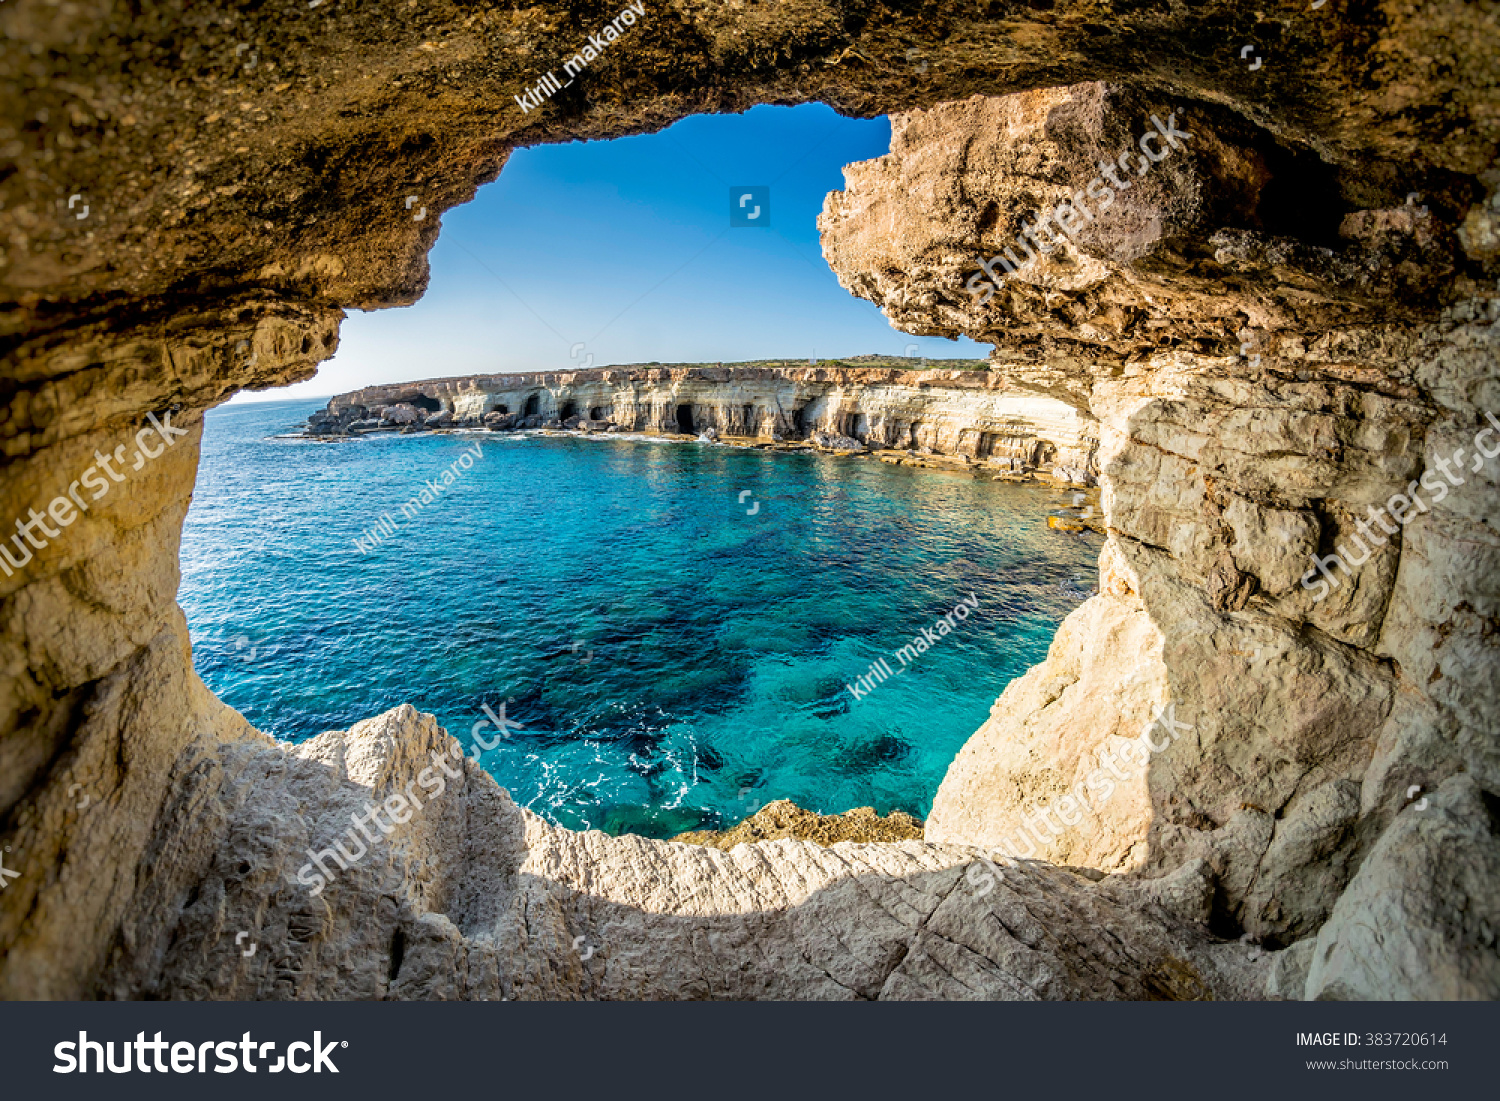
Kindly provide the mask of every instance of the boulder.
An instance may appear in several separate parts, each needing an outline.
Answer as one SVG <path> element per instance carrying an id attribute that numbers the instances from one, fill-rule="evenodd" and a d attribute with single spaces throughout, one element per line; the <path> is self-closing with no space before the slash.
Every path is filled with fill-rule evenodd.
<path id="1" fill-rule="evenodd" d="M 394 425 L 405 426 L 417 423 L 422 419 L 422 415 L 414 406 L 404 403 L 384 407 L 378 411 L 381 420 Z"/>
<path id="2" fill-rule="evenodd" d="M 843 451 L 864 451 L 864 445 L 854 438 L 827 431 L 816 431 L 810 437 L 811 442 L 817 447 L 830 450 Z"/>
<path id="3" fill-rule="evenodd" d="M 1275 954 L 1267 980 L 1266 993 L 1267 997 L 1274 1000 L 1302 1000 L 1308 973 L 1316 946 L 1315 938 L 1307 938 Z"/>

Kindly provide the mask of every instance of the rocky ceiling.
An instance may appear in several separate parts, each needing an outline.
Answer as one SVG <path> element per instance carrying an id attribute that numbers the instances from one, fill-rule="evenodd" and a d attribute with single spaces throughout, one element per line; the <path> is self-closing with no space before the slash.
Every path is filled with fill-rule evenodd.
<path id="1" fill-rule="evenodd" d="M 1281 222 L 1321 244 L 1348 211 L 1398 208 L 1415 191 L 1444 239 L 1489 186 L 1498 135 L 1494 3 L 1287 2 L 1260 9 L 1233 3 L 849 3 L 680 0 L 646 3 L 643 17 L 568 87 L 526 112 L 516 100 L 617 16 L 624 6 L 280 0 L 231 6 L 40 0 L 0 8 L 0 142 L 5 164 L 0 190 L 4 337 L 11 350 L 82 324 L 151 325 L 204 308 L 253 314 L 293 303 L 315 310 L 405 305 L 420 296 L 442 213 L 498 174 L 513 147 L 654 131 L 688 114 L 817 101 L 864 116 L 967 98 L 1099 80 L 1128 85 L 1134 94 L 1191 106 L 1284 176 Z M 270 366 L 232 373 L 243 384 L 273 382 Z"/>

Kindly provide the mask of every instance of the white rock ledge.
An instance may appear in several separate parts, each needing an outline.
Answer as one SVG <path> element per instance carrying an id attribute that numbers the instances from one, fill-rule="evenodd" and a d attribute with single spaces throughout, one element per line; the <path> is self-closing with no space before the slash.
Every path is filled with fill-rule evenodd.
<path id="1" fill-rule="evenodd" d="M 555 827 L 516 805 L 473 761 L 461 762 L 462 775 L 316 897 L 295 878 L 309 848 L 329 846 L 367 804 L 407 790 L 431 759 L 457 745 L 430 716 L 404 705 L 343 732 L 329 732 L 291 750 L 253 733 L 201 749 L 197 762 L 180 770 L 155 840 L 156 855 L 208 849 L 207 868 L 175 918 L 166 900 L 180 885 L 198 880 L 191 866 L 164 867 L 144 894 L 100 994 L 152 998 L 745 999 L 1165 999 L 1258 997 L 1271 963 L 1168 911 L 1148 887 L 1115 876 L 1097 883 L 1076 872 L 1039 862 L 1016 863 L 984 898 L 965 877 L 978 863 L 971 847 L 916 842 L 820 845 L 786 840 L 743 845 L 731 851 Z M 244 930 L 259 949 L 247 959 L 234 942 Z"/>

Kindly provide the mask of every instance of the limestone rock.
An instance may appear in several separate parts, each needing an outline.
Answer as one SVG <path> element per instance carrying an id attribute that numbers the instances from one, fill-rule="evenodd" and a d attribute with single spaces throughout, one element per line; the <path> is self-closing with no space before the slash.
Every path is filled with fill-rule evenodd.
<path id="1" fill-rule="evenodd" d="M 1360 817 L 1360 785 L 1346 779 L 1333 781 L 1295 799 L 1284 809 L 1260 864 L 1257 877 L 1246 898 L 1243 924 L 1252 934 L 1262 935 L 1273 929 L 1284 939 L 1293 939 L 1313 933 L 1323 924 L 1352 873 L 1356 850 L 1349 843 Z"/>
<path id="2" fill-rule="evenodd" d="M 216 746 L 200 743 L 200 765 L 179 772 L 152 855 L 178 854 L 123 918 L 126 932 L 93 994 L 174 998 L 639 998 L 1005 999 L 1245 997 L 1265 982 L 1263 974 L 1225 954 L 1215 938 L 1128 891 L 1035 862 L 990 870 L 968 850 L 911 840 L 865 843 L 776 840 L 719 848 L 561 830 L 520 808 L 427 716 L 405 706 L 288 751 L 251 732 Z M 260 949 L 247 960 L 234 941 L 237 930 L 249 932 Z"/>
<path id="3" fill-rule="evenodd" d="M 1306 949 L 1250 959 L 1235 922 L 1281 942 L 1316 924 L 1340 875 L 1355 870 L 1319 932 L 1305 992 L 1320 997 L 1496 997 L 1494 800 L 1500 791 L 1500 548 L 1496 467 L 1468 465 L 1496 399 L 1496 41 L 1485 4 L 1373 5 L 1357 20 L 1297 19 L 1278 24 L 1277 81 L 1226 79 L 1224 30 L 1250 17 L 1229 0 L 1098 13 L 1075 4 L 840 11 L 818 0 L 662 8 L 632 32 L 630 64 L 594 73 L 582 98 L 523 116 L 509 107 L 572 14 L 549 4 L 508 13 L 437 4 L 419 22 L 391 7 L 289 22 L 268 6 L 217 22 L 179 5 L 5 5 L 9 69 L 0 222 L 7 347 L 0 516 L 23 516 L 165 411 L 191 432 L 0 583 L 0 835 L 20 876 L 0 893 L 0 997 L 1255 997 Z M 430 721 L 402 712 L 292 751 L 254 732 L 199 682 L 176 593 L 178 537 L 193 487 L 204 411 L 237 394 L 309 379 L 336 350 L 343 311 L 413 303 L 444 214 L 494 177 L 514 147 L 644 133 L 694 113 L 808 101 L 892 119 L 891 155 L 853 167 L 823 210 L 823 251 L 841 282 L 914 334 L 975 338 L 995 347 L 988 372 L 792 367 L 592 370 L 378 388 L 319 417 L 316 435 L 333 439 L 387 407 L 433 397 L 459 421 L 488 411 L 483 388 L 519 387 L 521 425 L 555 423 L 559 396 L 605 407 L 622 428 L 677 432 L 679 404 L 722 432 L 797 441 L 816 429 L 910 450 L 1095 472 L 1109 531 L 1097 595 L 1068 617 L 1046 662 L 1015 683 L 940 790 L 925 841 L 831 845 L 783 840 L 718 849 L 560 831 L 524 812 L 467 762 L 429 814 L 400 825 L 316 898 L 296 878 L 310 847 L 343 835 L 368 798 L 402 793 L 445 742 Z M 1195 136 L 1037 266 L 984 296 L 965 285 L 987 260 L 1162 116 Z M 1190 728 L 1086 819 L 1054 803 L 1083 767 L 1166 701 Z M 1061 827 L 1035 843 L 1089 873 L 990 855 L 1037 806 Z M 1374 509 L 1435 476 L 1448 484 L 1418 515 L 1357 545 Z M 1359 546 L 1369 552 L 1321 593 L 1309 558 Z M 1197 924 L 1210 876 L 1221 941 Z M 890 62 L 891 43 L 920 52 L 924 68 Z M 246 961 L 235 932 L 254 932 L 263 949 Z"/>
<path id="4" fill-rule="evenodd" d="M 1149 621 L 1138 598 L 1107 592 L 1082 604 L 1062 624 L 1044 662 L 1010 684 L 992 709 L 990 720 L 960 750 L 936 796 L 925 828 L 928 839 L 977 845 L 1004 855 L 1114 870 L 1139 868 L 1143 865 L 1152 810 L 1145 762 L 1123 763 L 1115 754 L 1140 736 L 1152 722 L 1154 709 L 1167 703 L 1167 672 L 1160 660 L 1160 635 Z"/>
<path id="5" fill-rule="evenodd" d="M 1451 294 L 1458 240 L 1407 209 L 1378 206 L 1329 223 L 1327 236 L 1339 246 L 1313 248 L 1277 232 L 1288 228 L 1273 213 L 1281 186 L 1311 167 L 1288 157 L 1241 117 L 1205 102 L 1193 104 L 1098 81 L 998 98 L 978 96 L 894 116 L 890 154 L 846 168 L 846 190 L 830 195 L 819 223 L 827 257 L 846 289 L 877 304 L 898 327 L 910 331 L 959 330 L 998 349 L 993 363 L 1025 365 L 1028 379 L 1058 395 L 1086 399 L 1091 363 L 1128 361 L 1170 339 L 1192 341 L 1200 353 L 1227 355 L 1254 350 L 1256 363 L 1286 335 L 1315 333 L 1358 320 L 1376 302 L 1387 318 L 1410 318 Z M 1240 294 L 1225 293 L 1221 275 L 1232 270 L 1254 305 L 1256 340 L 1244 340 Z M 1141 156 L 1142 135 L 1155 135 L 1161 155 Z M 1136 164 L 1140 170 L 1109 176 L 1100 167 Z M 1211 270 L 1197 265 L 1200 254 L 1215 257 Z M 1065 214 L 1047 222 L 1062 203 Z"/>
<path id="6" fill-rule="evenodd" d="M 840 450 L 863 451 L 865 446 L 857 439 L 831 432 L 815 432 L 810 437 L 811 442 L 820 448 L 831 450 Z"/>
<path id="7" fill-rule="evenodd" d="M 382 421 L 391 425 L 406 426 L 415 424 L 422 420 L 422 416 L 414 406 L 403 403 L 380 407 L 378 411 Z"/>
<path id="8" fill-rule="evenodd" d="M 1307 938 L 1276 954 L 1267 981 L 1266 996 L 1273 1000 L 1303 1000 L 1306 981 L 1316 944 L 1315 938 Z"/>
<path id="9" fill-rule="evenodd" d="M 1315 933 L 1411 785 L 1433 785 L 1465 768 L 1496 792 L 1495 678 L 1475 675 L 1500 661 L 1477 621 L 1500 610 L 1495 568 L 1500 542 L 1478 503 L 1496 501 L 1500 469 L 1474 455 L 1475 435 L 1486 423 L 1478 382 L 1500 358 L 1495 299 L 1459 303 L 1438 321 L 1430 310 L 1455 256 L 1429 212 L 1372 207 L 1339 223 L 1347 244 L 1320 257 L 1289 243 L 1215 227 L 1234 203 L 1261 203 L 1272 163 L 1230 120 L 1197 114 L 1188 128 L 1212 136 L 1213 154 L 1181 161 L 1176 208 L 1159 190 L 1161 234 L 1110 240 L 1102 220 L 982 302 L 956 292 L 976 264 L 967 242 L 1012 233 L 1004 218 L 1047 207 L 1086 165 L 1097 134 L 1122 136 L 1127 122 L 1094 124 L 1131 100 L 1094 85 L 913 112 L 895 124 L 891 155 L 853 168 L 822 219 L 825 248 L 844 285 L 913 330 L 946 329 L 996 344 L 992 372 L 1084 405 L 1099 421 L 1102 500 L 1110 540 L 1101 559 L 1101 593 L 1065 620 L 1046 662 L 1009 686 L 984 729 L 954 758 L 926 826 L 930 839 L 1156 877 L 1200 860 L 1216 879 L 1216 920 L 1276 945 Z M 1076 803 L 1119 728 L 1169 702 L 1191 730 L 1115 785 L 1098 809 Z M 1190 273 L 1197 240 L 1255 284 L 1255 332 L 1242 335 L 1235 310 L 1212 319 L 1227 300 L 1221 283 Z M 1375 516 L 1462 448 L 1473 466 L 1398 524 Z M 1153 332 L 1199 333 L 1198 351 L 1187 357 L 1153 347 Z M 1345 559 L 1325 585 L 1317 561 L 1336 551 Z M 1385 327 L 1365 328 L 1361 312 L 1379 300 Z M 1111 375 L 1096 364 L 1118 353 L 1129 368 Z M 1318 284 L 1320 304 L 1305 312 L 1301 295 Z M 1238 196 L 1226 192 L 1227 171 L 1242 174 Z"/>
<path id="10" fill-rule="evenodd" d="M 610 409 L 609 420 L 592 421 L 578 414 L 560 422 L 542 413 L 516 417 L 516 426 L 605 429 L 610 422 L 634 432 L 678 433 L 678 407 L 689 405 L 699 435 L 822 441 L 827 449 L 861 451 L 870 446 L 921 448 L 923 452 L 972 459 L 1015 456 L 1028 466 L 1061 460 L 1087 482 L 1099 435 L 1091 417 L 1060 401 L 1021 390 L 991 372 L 934 369 L 914 371 L 882 366 L 788 367 L 732 364 L 711 368 L 636 365 L 577 371 L 465 377 L 369 387 L 333 398 L 317 423 L 347 423 L 350 409 L 411 407 L 411 401 L 439 402 L 457 418 L 479 417 L 489 424 L 495 407 Z"/>
<path id="11" fill-rule="evenodd" d="M 1477 999 L 1500 999 L 1500 834 L 1493 802 L 1468 775 L 1451 777 L 1430 796 L 1406 808 L 1370 851 L 1319 933 L 1305 988 L 1308 999 Z"/>

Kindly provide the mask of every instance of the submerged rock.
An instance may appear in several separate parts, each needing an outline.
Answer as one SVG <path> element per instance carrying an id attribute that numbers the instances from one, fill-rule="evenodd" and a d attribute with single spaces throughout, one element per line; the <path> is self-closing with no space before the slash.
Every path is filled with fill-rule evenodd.
<path id="1" fill-rule="evenodd" d="M 755 814 L 726 831 L 694 831 L 676 836 L 670 840 L 688 844 L 704 845 L 727 851 L 741 844 L 780 839 L 812 841 L 825 846 L 844 841 L 862 842 L 920 840 L 923 836 L 923 822 L 901 811 L 894 811 L 882 818 L 870 807 L 861 807 L 836 815 L 821 815 L 801 808 L 789 800 L 779 800 L 768 804 Z"/>

